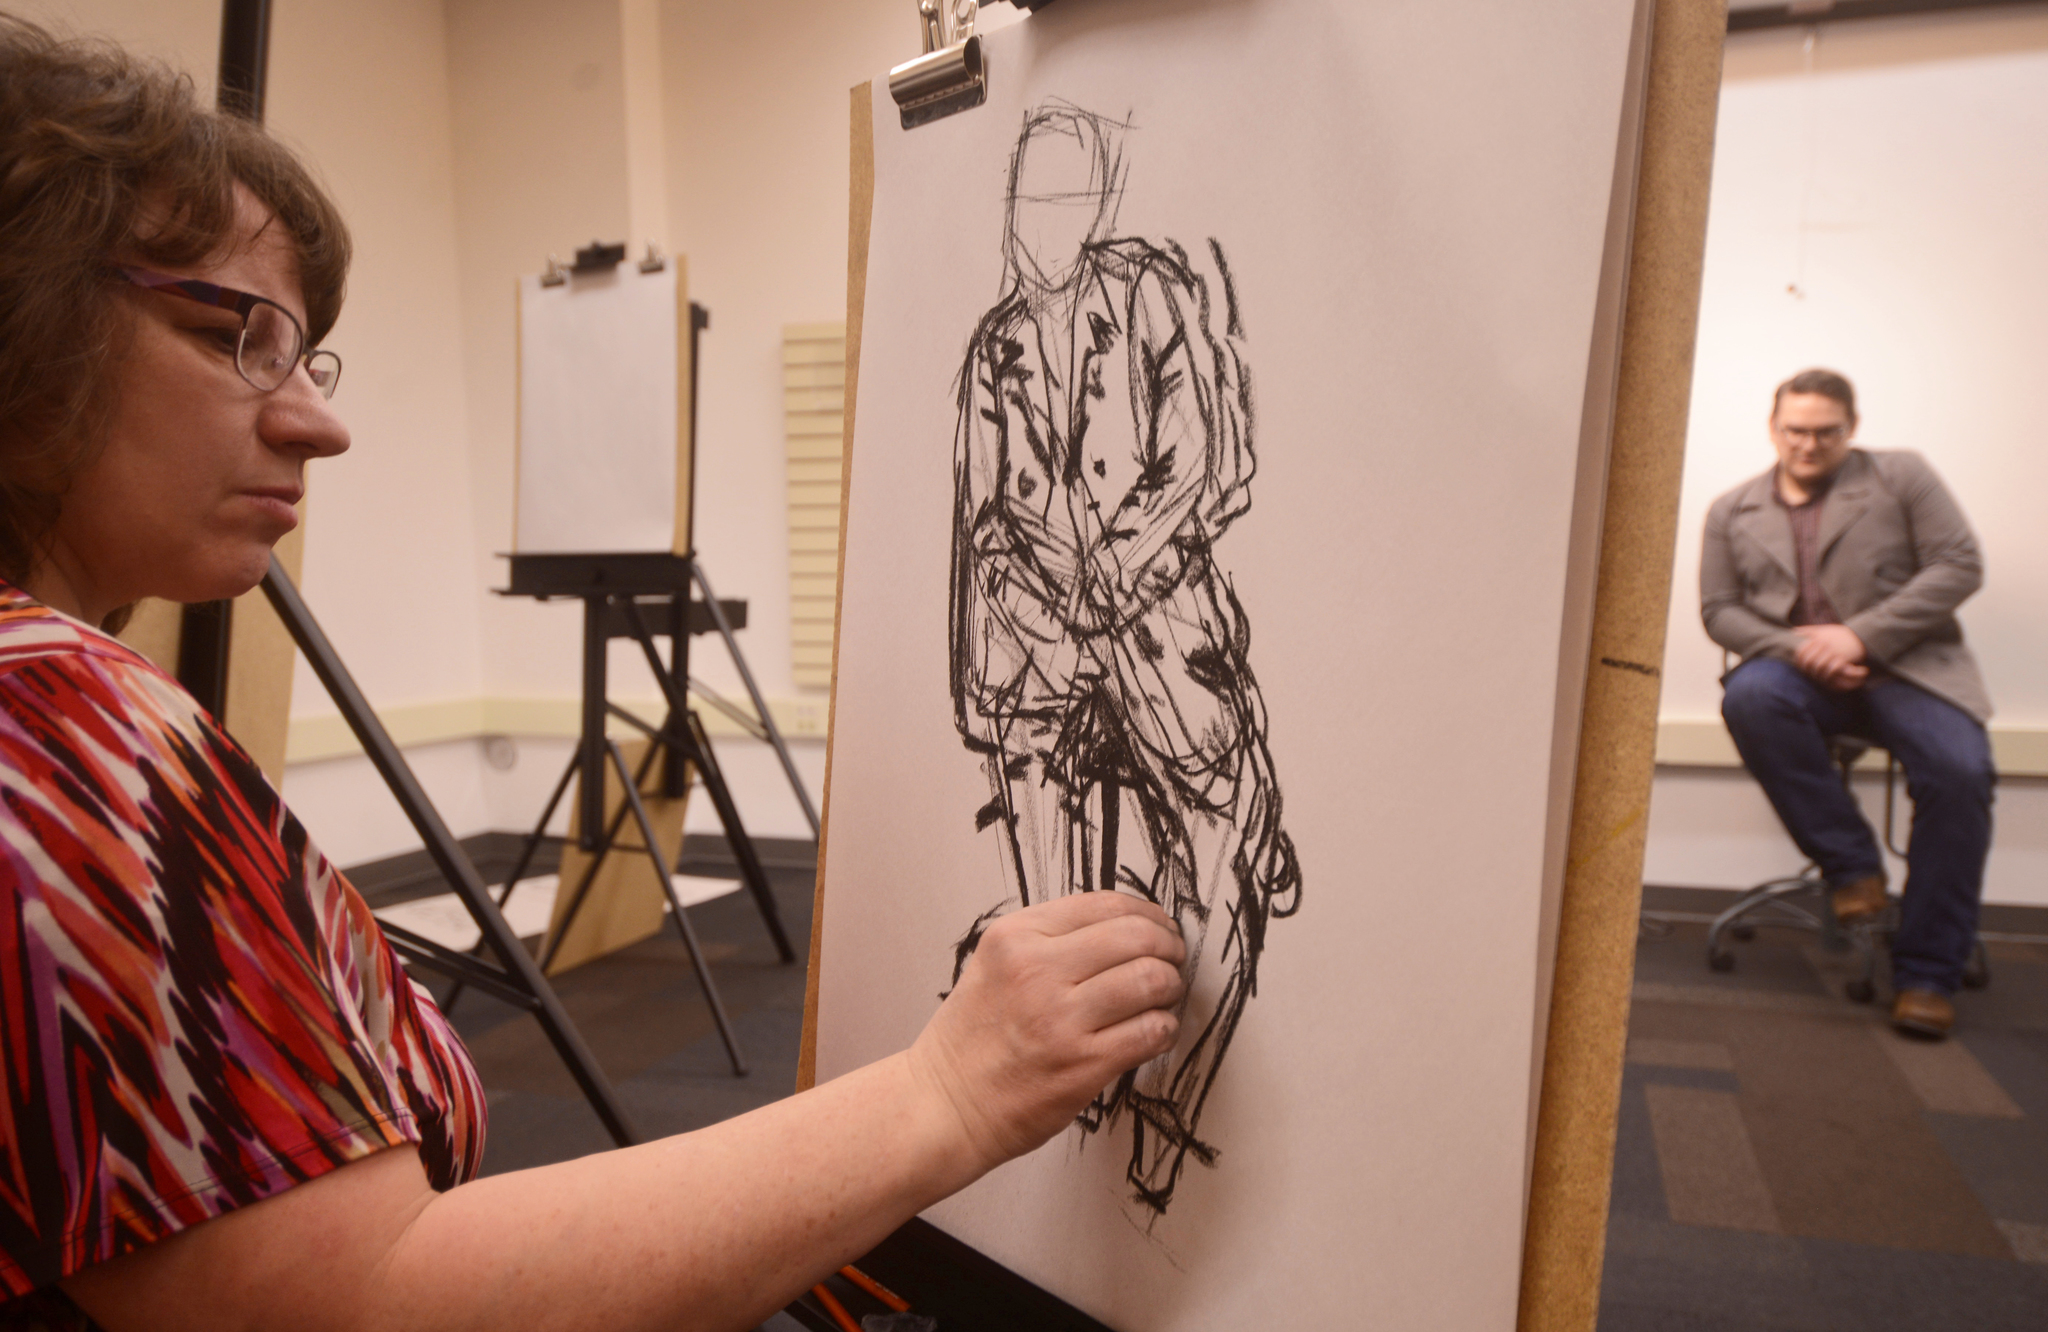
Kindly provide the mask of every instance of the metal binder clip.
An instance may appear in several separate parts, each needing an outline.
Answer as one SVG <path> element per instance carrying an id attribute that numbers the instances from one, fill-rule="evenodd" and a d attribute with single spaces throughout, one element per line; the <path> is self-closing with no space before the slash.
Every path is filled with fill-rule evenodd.
<path id="1" fill-rule="evenodd" d="M 547 264 L 539 283 L 544 287 L 551 287 L 563 285 L 567 282 L 568 273 L 555 254 L 550 254 L 547 259 Z"/>
<path id="2" fill-rule="evenodd" d="M 899 106 L 902 125 L 906 130 L 981 104 L 986 100 L 985 68 L 981 40 L 974 32 L 977 0 L 920 0 L 919 11 L 926 54 L 892 69 L 889 77 L 890 93 Z"/>
<path id="3" fill-rule="evenodd" d="M 663 271 L 666 265 L 666 260 L 656 243 L 651 240 L 647 242 L 645 256 L 638 262 L 638 269 L 643 274 L 651 274 Z"/>

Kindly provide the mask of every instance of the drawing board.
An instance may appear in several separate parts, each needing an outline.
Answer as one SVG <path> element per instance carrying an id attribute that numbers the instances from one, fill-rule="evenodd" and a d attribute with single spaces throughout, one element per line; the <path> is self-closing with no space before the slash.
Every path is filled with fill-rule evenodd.
<path id="1" fill-rule="evenodd" d="M 629 262 L 588 273 L 572 272 L 557 286 L 528 275 L 519 282 L 519 386 L 514 547 L 522 555 L 606 552 L 689 552 L 687 281 L 679 258 L 650 273 Z"/>
<path id="2" fill-rule="evenodd" d="M 1144 4 L 1060 6 L 990 41 L 990 105 L 906 134 L 877 87 L 873 201 L 850 474 L 815 1036 L 820 1078 L 902 1047 L 929 1016 L 978 917 L 1001 903 L 1113 883 L 1171 902 L 1213 966 L 1198 974 L 1189 1031 L 1229 1035 L 1221 1057 L 1185 1048 L 1099 1104 L 1095 1118 L 929 1214 L 937 1224 L 1121 1329 L 1347 1322 L 1502 1328 L 1514 1321 L 1541 1009 L 1544 902 L 1560 885 L 1591 596 L 1633 153 L 1630 60 L 1642 50 L 1635 4 L 1589 2 L 1529 15 L 1505 5 Z M 1034 162 L 1041 137 L 1076 150 Z"/>

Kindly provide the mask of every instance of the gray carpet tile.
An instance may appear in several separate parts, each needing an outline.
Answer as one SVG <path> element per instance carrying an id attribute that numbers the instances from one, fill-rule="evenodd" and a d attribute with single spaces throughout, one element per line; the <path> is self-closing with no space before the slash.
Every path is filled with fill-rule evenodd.
<path id="1" fill-rule="evenodd" d="M 1610 1305 L 1630 1311 L 1619 1327 L 1634 1328 L 1659 1326 L 1644 1320 L 1652 1309 L 1703 1320 L 1698 1326 L 1784 1329 L 1788 1332 L 1841 1332 L 1842 1326 L 1821 1296 L 1805 1251 L 1797 1238 L 1718 1228 L 1682 1226 L 1666 1221 L 1617 1216 L 1610 1222 L 1602 1291 L 1601 1332 L 1612 1332 L 1607 1311 Z"/>
<path id="2" fill-rule="evenodd" d="M 1737 969 L 1717 974 L 1705 967 L 1703 927 L 1681 924 L 1642 938 L 1621 1101 L 1599 1327 L 1602 1332 L 1717 1332 L 1721 1329 L 1852 1332 L 1959 1327 L 1988 1331 L 2048 1328 L 2048 962 L 2034 945 L 1993 945 L 1991 988 L 1959 995 L 1957 1034 L 1945 1045 L 1905 1042 L 1885 1026 L 1886 1008 L 1842 999 L 1840 981 L 1855 959 L 1818 950 L 1809 935 L 1770 929 L 1736 946 Z"/>
<path id="3" fill-rule="evenodd" d="M 673 928 L 554 978 L 556 993 L 646 1139 L 700 1128 L 780 1099 L 794 1091 L 805 983 L 804 958 L 811 916 L 811 874 L 800 870 L 770 870 L 779 911 L 799 955 L 796 963 L 780 963 L 752 898 L 740 892 L 690 908 L 690 918 L 748 1067 L 745 1076 L 735 1076 L 681 939 Z M 613 1145 L 537 1023 L 514 1007 L 472 990 L 458 1001 L 451 1018 L 471 1051 L 487 1091 L 490 1122 L 486 1138 L 485 1173 L 499 1173 L 574 1158 Z M 428 978 L 437 997 L 448 993 L 447 982 Z"/>

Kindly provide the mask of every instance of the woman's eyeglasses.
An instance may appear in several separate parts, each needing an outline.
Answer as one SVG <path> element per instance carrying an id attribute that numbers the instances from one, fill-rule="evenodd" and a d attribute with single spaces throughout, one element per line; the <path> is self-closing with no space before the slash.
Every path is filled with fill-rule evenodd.
<path id="1" fill-rule="evenodd" d="M 264 393 L 278 389 L 302 362 L 322 398 L 332 398 L 342 366 L 338 354 L 327 350 L 305 351 L 305 331 L 296 318 L 282 306 L 266 298 L 199 280 L 179 278 L 142 269 L 122 266 L 114 270 L 131 284 L 235 313 L 243 320 L 234 352 L 237 371 L 251 385 Z"/>

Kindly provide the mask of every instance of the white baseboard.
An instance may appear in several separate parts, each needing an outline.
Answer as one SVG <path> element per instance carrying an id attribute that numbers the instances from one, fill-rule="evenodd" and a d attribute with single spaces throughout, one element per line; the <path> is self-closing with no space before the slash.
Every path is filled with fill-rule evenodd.
<path id="1" fill-rule="evenodd" d="M 530 697 L 475 697 L 396 705 L 378 710 L 379 719 L 396 744 L 403 748 L 497 735 L 520 737 L 575 737 L 580 731 L 580 700 L 574 696 Z M 287 763 L 305 763 L 360 754 L 362 749 L 340 713 L 297 716 L 291 719 L 286 752 Z M 823 696 L 795 696 L 767 699 L 771 715 L 786 740 L 822 740 L 828 731 L 829 705 Z M 700 705 L 699 712 L 708 733 L 719 739 L 747 734 L 740 725 L 715 708 Z M 626 709 L 658 725 L 665 708 L 658 697 L 613 700 Z M 622 737 L 637 733 L 629 726 L 613 718 L 611 732 Z"/>
<path id="2" fill-rule="evenodd" d="M 1660 720 L 1655 761 L 1661 766 L 1704 767 L 1741 767 L 1741 763 L 1730 736 L 1719 718 L 1669 718 Z M 1990 729 L 1994 758 L 2001 776 L 2026 777 L 2048 776 L 2048 727 L 2002 727 L 1994 724 Z M 1871 754 L 1862 761 L 1865 766 L 1883 767 L 1883 757 Z"/>
<path id="3" fill-rule="evenodd" d="M 397 705 L 378 711 L 381 722 L 401 748 L 495 735 L 519 737 L 575 737 L 580 727 L 580 701 L 573 696 L 535 697 L 486 696 Z M 1655 761 L 1662 767 L 1741 767 L 1739 756 L 1719 718 L 1666 718 L 1660 721 Z M 287 763 L 301 763 L 360 754 L 361 748 L 338 712 L 292 718 L 286 753 Z M 1992 726 L 1990 734 L 1999 771 L 2003 776 L 2048 777 L 2048 727 Z M 767 700 L 772 715 L 786 740 L 823 740 L 829 728 L 829 702 L 824 696 L 785 696 Z M 708 733 L 721 739 L 746 734 L 738 724 L 713 707 L 699 707 Z M 659 698 L 618 700 L 630 711 L 657 723 L 663 711 Z M 624 737 L 635 732 L 614 719 L 613 732 Z M 1881 766 L 1881 758 L 1866 758 L 1865 763 Z"/>

